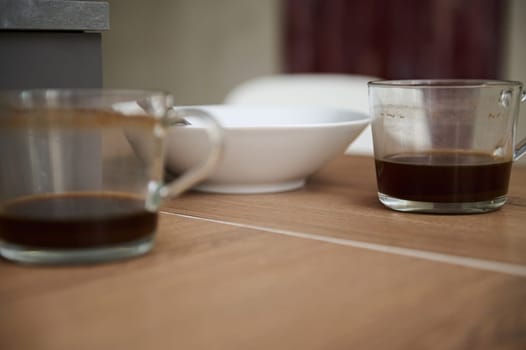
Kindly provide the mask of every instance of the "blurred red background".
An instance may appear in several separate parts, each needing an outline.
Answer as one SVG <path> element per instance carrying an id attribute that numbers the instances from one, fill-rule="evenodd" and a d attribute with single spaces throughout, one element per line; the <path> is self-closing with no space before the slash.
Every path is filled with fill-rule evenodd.
<path id="1" fill-rule="evenodd" d="M 286 0 L 285 11 L 285 72 L 290 73 L 312 72 L 361 74 L 390 79 L 429 78 L 476 78 L 487 79 L 499 77 L 498 67 L 502 49 L 502 34 L 506 1 L 494 0 Z"/>

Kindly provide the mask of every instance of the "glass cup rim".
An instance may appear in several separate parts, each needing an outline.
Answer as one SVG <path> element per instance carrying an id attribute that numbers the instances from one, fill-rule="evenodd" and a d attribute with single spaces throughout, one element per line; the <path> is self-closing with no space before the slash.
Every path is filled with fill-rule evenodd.
<path id="1" fill-rule="evenodd" d="M 6 89 L 0 90 L 0 96 L 15 96 L 21 94 L 43 95 L 45 94 L 66 97 L 67 95 L 80 96 L 92 96 L 96 94 L 108 96 L 110 95 L 119 96 L 166 96 L 173 95 L 169 92 L 161 89 L 146 89 L 124 88 L 22 88 L 18 89 Z"/>
<path id="2" fill-rule="evenodd" d="M 368 81 L 368 87 L 402 88 L 434 89 L 447 88 L 481 88 L 504 87 L 522 87 L 522 82 L 510 80 L 476 79 L 412 79 L 390 80 L 381 80 Z"/>
<path id="3" fill-rule="evenodd" d="M 12 89 L 0 90 L 0 108 L 13 108 L 11 107 L 33 108 L 77 108 L 84 105 L 81 103 L 93 101 L 93 109 L 101 109 L 110 103 L 117 103 L 134 102 L 149 99 L 158 99 L 161 101 L 166 101 L 166 108 L 171 108 L 174 104 L 174 98 L 173 94 L 167 91 L 159 89 L 109 88 L 23 88 L 21 89 Z"/>

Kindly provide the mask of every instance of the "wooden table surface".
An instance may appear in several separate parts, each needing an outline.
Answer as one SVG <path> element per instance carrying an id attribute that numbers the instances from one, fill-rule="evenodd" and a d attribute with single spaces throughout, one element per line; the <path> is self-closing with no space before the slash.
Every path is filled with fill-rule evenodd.
<path id="1" fill-rule="evenodd" d="M 377 201 L 373 159 L 367 157 L 340 156 L 310 178 L 304 189 L 285 193 L 254 195 L 225 195 L 190 192 L 163 205 L 156 247 L 148 256 L 110 264 L 68 267 L 30 267 L 0 261 L 0 349 L 526 349 L 526 168 L 513 168 L 508 203 L 500 211 L 477 215 L 431 215 L 398 213 L 385 208 Z"/>

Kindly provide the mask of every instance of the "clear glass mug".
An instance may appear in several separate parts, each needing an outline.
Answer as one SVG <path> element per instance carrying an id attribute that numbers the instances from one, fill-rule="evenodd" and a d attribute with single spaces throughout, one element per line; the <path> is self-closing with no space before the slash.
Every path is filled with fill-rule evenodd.
<path id="1" fill-rule="evenodd" d="M 162 199 L 178 195 L 205 177 L 211 170 L 220 156 L 222 147 L 222 130 L 215 120 L 204 113 L 192 117 L 201 119 L 206 127 L 210 143 L 210 151 L 207 159 L 169 183 L 163 183 L 165 130 L 170 126 L 185 123 L 184 111 L 173 109 L 173 96 L 162 91 L 102 90 L 36 90 L 0 92 L 0 256 L 14 261 L 28 263 L 75 263 L 98 262 L 138 256 L 152 249 L 157 228 L 158 208 Z"/>
<path id="2" fill-rule="evenodd" d="M 512 163 L 526 152 L 526 138 L 516 143 L 519 103 L 526 101 L 526 94 L 520 82 L 509 81 L 457 80 L 400 80 L 396 81 L 369 81 L 369 98 L 379 201 L 389 208 L 400 211 L 440 213 L 477 213 L 491 211 L 499 208 L 505 204 Z"/>

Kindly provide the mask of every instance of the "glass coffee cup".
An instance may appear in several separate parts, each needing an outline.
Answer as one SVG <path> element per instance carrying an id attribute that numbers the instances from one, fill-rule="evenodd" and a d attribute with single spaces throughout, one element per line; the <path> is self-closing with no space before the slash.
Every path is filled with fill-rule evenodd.
<path id="1" fill-rule="evenodd" d="M 395 81 L 373 81 L 369 83 L 369 96 L 379 201 L 387 207 L 399 211 L 460 214 L 465 213 L 479 213 L 495 210 L 505 205 L 512 163 L 526 152 L 526 139 L 516 142 L 519 104 L 526 100 L 526 95 L 521 83 L 513 81 L 455 80 L 399 80 Z"/>
<path id="2" fill-rule="evenodd" d="M 210 142 L 208 158 L 169 183 L 164 183 L 164 138 L 167 127 L 185 127 L 185 110 L 175 110 L 172 96 L 161 91 L 101 90 L 45 90 L 5 91 L 0 94 L 0 255 L 9 260 L 26 263 L 84 263 L 108 261 L 141 255 L 151 250 L 157 229 L 158 209 L 162 199 L 179 195 L 206 176 L 220 157 L 222 146 L 222 132 L 220 126 L 206 113 L 190 116 L 203 122 Z"/>

